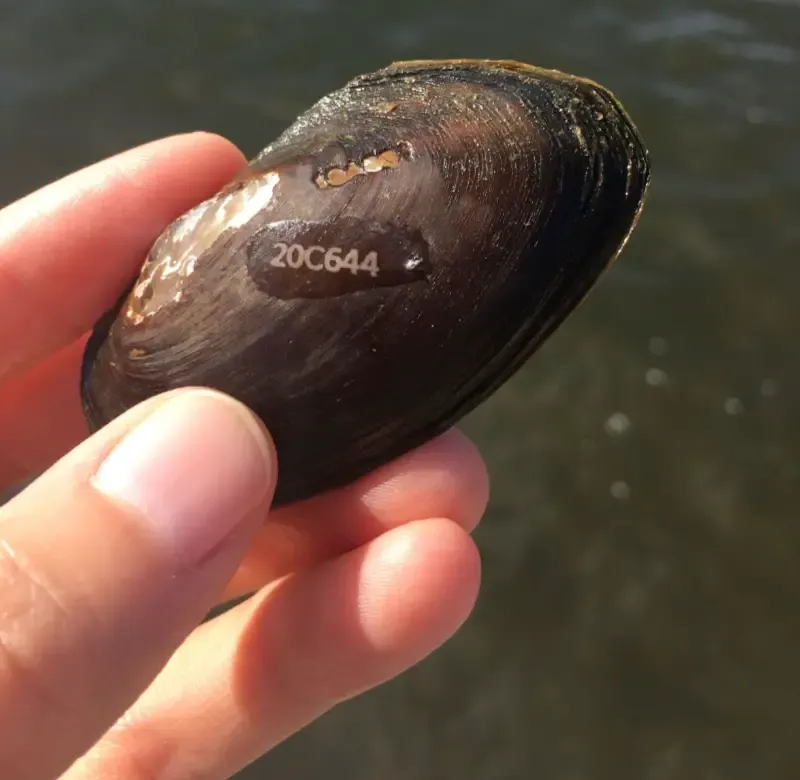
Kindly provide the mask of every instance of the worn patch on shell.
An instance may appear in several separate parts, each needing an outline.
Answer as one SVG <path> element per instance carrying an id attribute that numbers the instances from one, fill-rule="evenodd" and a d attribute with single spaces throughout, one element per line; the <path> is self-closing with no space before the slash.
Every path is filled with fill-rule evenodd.
<path id="1" fill-rule="evenodd" d="M 326 173 L 321 173 L 315 178 L 315 182 L 318 187 L 323 188 L 330 186 L 336 187 L 341 186 L 357 176 L 375 173 L 387 169 L 397 168 L 400 163 L 400 156 L 395 150 L 388 150 L 376 155 L 367 156 L 359 163 L 351 161 L 345 169 L 339 168 L 331 168 Z"/>
<path id="2" fill-rule="evenodd" d="M 404 285 L 426 280 L 431 270 L 428 245 L 419 232 L 405 230 L 394 225 L 367 222 L 354 218 L 343 218 L 329 222 L 288 220 L 271 223 L 254 234 L 243 246 L 249 275 L 260 290 L 272 296 L 285 299 L 334 297 L 363 290 Z"/>
<path id="3" fill-rule="evenodd" d="M 157 239 L 150 252 L 128 301 L 125 312 L 128 320 L 137 326 L 168 304 L 181 302 L 183 284 L 195 271 L 197 263 L 224 233 L 243 227 L 262 211 L 270 202 L 280 178 L 276 172 L 269 171 L 239 182 L 198 205 L 171 224 Z"/>

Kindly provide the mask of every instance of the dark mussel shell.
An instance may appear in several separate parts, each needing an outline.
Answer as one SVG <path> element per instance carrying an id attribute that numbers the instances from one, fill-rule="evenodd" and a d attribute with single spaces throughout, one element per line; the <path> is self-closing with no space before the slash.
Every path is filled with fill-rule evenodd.
<path id="1" fill-rule="evenodd" d="M 640 213 L 650 176 L 648 154 L 640 135 L 615 97 L 598 84 L 558 72 L 507 61 L 407 61 L 358 78 L 317 102 L 216 196 L 179 218 L 159 236 L 131 290 L 97 326 L 85 352 L 81 389 L 85 413 L 94 430 L 145 398 L 178 386 L 203 385 L 220 389 L 243 401 L 262 418 L 276 441 L 280 472 L 275 503 L 284 504 L 342 485 L 446 430 L 506 381 L 572 311 L 623 247 Z"/>

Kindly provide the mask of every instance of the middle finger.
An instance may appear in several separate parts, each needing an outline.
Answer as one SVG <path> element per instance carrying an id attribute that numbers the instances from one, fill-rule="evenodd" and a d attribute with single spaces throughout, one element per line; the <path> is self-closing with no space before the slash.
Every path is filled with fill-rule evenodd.
<path id="1" fill-rule="evenodd" d="M 271 512 L 268 520 L 256 537 L 237 572 L 223 595 L 225 601 L 259 589 L 277 578 L 354 550 L 392 529 L 429 517 L 446 517 L 469 532 L 477 525 L 487 506 L 489 490 L 485 464 L 473 443 L 458 430 L 454 429 L 342 488 Z"/>

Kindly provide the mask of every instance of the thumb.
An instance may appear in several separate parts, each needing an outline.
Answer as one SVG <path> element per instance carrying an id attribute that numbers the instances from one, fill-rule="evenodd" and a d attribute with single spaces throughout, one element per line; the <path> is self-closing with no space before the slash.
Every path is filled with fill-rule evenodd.
<path id="1" fill-rule="evenodd" d="M 210 390 L 194 389 L 169 393 L 139 405 L 87 440 L 0 510 L 0 777 L 33 778 L 58 776 L 117 720 L 142 692 L 209 609 L 234 571 L 250 540 L 264 518 L 274 489 L 276 470 L 274 450 L 266 432 L 250 412 L 234 400 Z"/>

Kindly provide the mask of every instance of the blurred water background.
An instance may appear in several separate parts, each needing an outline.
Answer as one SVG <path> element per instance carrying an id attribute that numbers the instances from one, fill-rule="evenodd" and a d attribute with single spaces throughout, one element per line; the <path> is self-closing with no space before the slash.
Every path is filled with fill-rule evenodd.
<path id="1" fill-rule="evenodd" d="M 477 535 L 484 559 L 484 586 L 476 614 L 455 639 L 416 669 L 379 690 L 346 703 L 245 771 L 241 778 L 558 780 L 796 780 L 800 775 L 800 519 L 800 396 L 797 346 L 800 321 L 800 8 L 799 0 L 491 0 L 375 0 L 101 0 L 0 0 L 0 205 L 96 159 L 165 134 L 201 129 L 223 133 L 252 156 L 315 99 L 355 75 L 401 58 L 454 56 L 515 58 L 580 73 L 605 83 L 623 100 L 651 147 L 655 179 L 646 210 L 627 250 L 591 297 L 525 369 L 463 425 L 485 452 L 494 479 L 491 509 Z"/>

